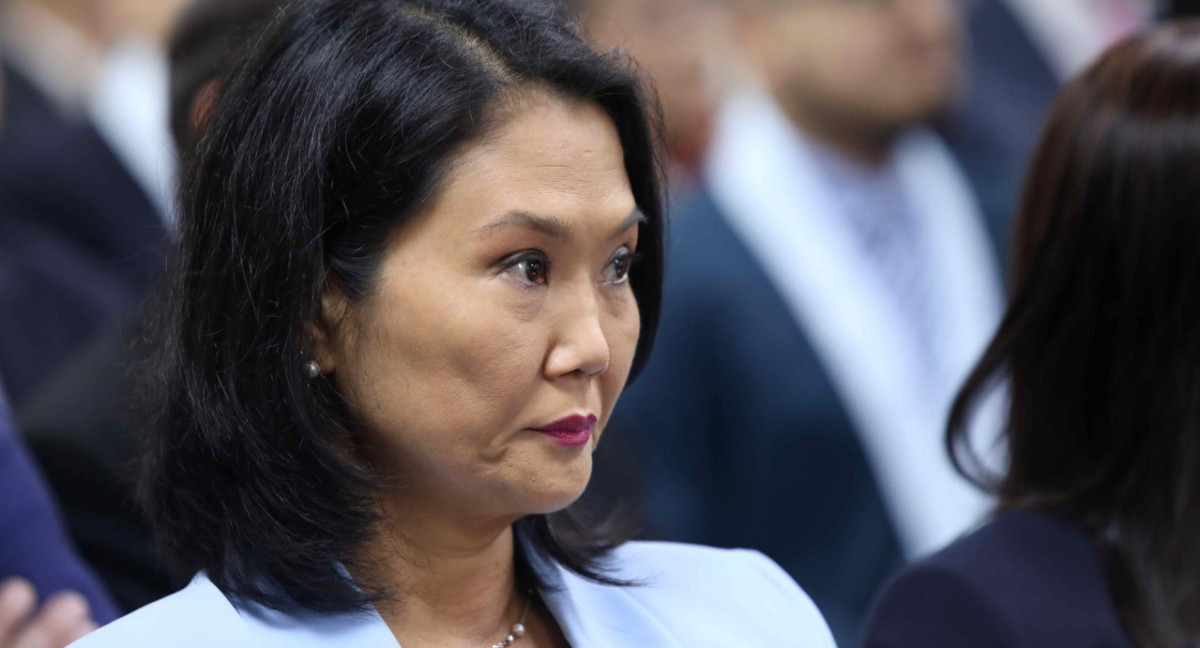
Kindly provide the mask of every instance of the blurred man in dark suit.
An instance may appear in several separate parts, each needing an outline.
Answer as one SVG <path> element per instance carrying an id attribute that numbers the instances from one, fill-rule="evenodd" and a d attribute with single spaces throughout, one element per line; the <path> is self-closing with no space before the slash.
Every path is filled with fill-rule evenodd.
<path id="1" fill-rule="evenodd" d="M 992 226 L 951 150 L 926 126 L 949 108 L 962 87 L 962 23 L 955 3 L 949 0 L 803 1 L 742 0 L 734 9 L 735 29 L 752 81 L 724 101 L 704 166 L 704 195 L 675 209 L 663 314 L 653 361 L 623 397 L 614 420 L 638 459 L 648 521 L 658 537 L 761 549 L 784 566 L 814 598 L 843 645 L 853 645 L 875 587 L 906 558 L 932 551 L 971 526 L 986 509 L 986 502 L 958 479 L 940 451 L 943 419 L 953 390 L 992 331 L 1001 306 L 1001 280 Z"/>
<path id="2" fill-rule="evenodd" d="M 140 315 L 136 311 L 92 338 L 73 359 L 42 384 L 20 410 L 20 426 L 59 499 L 76 545 L 110 588 L 122 609 L 130 611 L 170 593 L 176 587 L 154 545 L 151 530 L 134 503 L 132 470 L 137 460 L 136 426 L 126 408 L 136 386 L 139 367 L 132 354 L 140 334 Z M 223 80 L 236 64 L 245 45 L 270 16 L 281 0 L 196 0 L 181 17 L 171 43 L 171 123 L 177 146 L 185 154 L 195 144 L 209 110 L 219 95 Z"/>
<path id="3" fill-rule="evenodd" d="M 721 85 L 720 62 L 726 60 L 728 53 L 728 26 L 722 4 L 704 0 L 558 0 L 578 21 L 598 49 L 619 47 L 635 58 L 640 69 L 651 78 L 663 112 L 664 129 L 663 138 L 667 153 L 670 188 L 673 196 L 684 197 L 698 180 L 696 176 L 708 142 Z"/>
<path id="4" fill-rule="evenodd" d="M 129 311 L 143 299 L 161 264 L 161 253 L 167 234 L 158 210 L 87 116 L 86 104 L 90 80 L 74 73 L 95 63 L 100 47 L 85 28 L 87 20 L 64 10 L 75 7 L 84 16 L 83 2 L 65 3 L 59 13 L 29 0 L 1 0 L 4 28 L 0 36 L 0 68 L 5 88 L 0 104 L 0 310 L 6 317 L 0 331 L 0 373 L 4 374 L 10 399 L 16 408 L 91 336 Z M 79 46 L 63 51 L 34 46 L 39 36 L 48 42 L 74 42 Z M 75 36 L 51 40 L 51 32 Z M 21 16 L 35 16 L 27 26 Z"/>
<path id="5" fill-rule="evenodd" d="M 115 618 L 116 611 L 107 593 L 75 552 L 55 511 L 54 504 L 37 470 L 12 426 L 4 400 L 0 397 L 0 648 L 61 648 L 94 628 Z"/>

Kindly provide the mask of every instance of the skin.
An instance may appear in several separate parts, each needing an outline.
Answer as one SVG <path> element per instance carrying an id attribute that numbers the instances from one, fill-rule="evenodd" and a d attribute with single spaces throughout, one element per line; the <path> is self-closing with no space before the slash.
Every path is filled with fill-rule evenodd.
<path id="1" fill-rule="evenodd" d="M 385 525 L 365 552 L 367 562 L 384 566 L 368 576 L 402 593 L 403 606 L 381 606 L 380 612 L 403 646 L 476 647 L 499 642 L 519 616 L 527 595 L 515 590 L 512 523 L 525 515 L 561 510 L 581 495 L 591 475 L 592 453 L 629 374 L 640 329 L 638 306 L 623 272 L 624 260 L 638 246 L 637 212 L 615 127 L 599 107 L 535 92 L 502 114 L 499 126 L 483 141 L 468 145 L 456 159 L 433 205 L 397 230 L 389 242 L 374 294 L 354 304 L 332 288 L 325 293 L 323 321 L 316 334 L 319 365 L 333 378 L 365 435 L 364 459 L 395 476 L 394 487 L 381 495 Z M 589 444 L 568 448 L 533 430 L 567 416 L 591 414 L 598 418 Z M 561 646 L 566 644 L 550 615 L 535 602 L 523 646 Z"/>
<path id="2" fill-rule="evenodd" d="M 160 45 L 165 43 L 176 18 L 188 0 L 20 0 L 38 5 L 71 25 L 101 49 L 127 38 L 143 38 Z"/>
<path id="3" fill-rule="evenodd" d="M 786 114 L 802 129 L 863 162 L 874 165 L 885 160 L 896 134 L 905 129 L 929 120 L 945 110 L 958 94 L 962 82 L 963 28 L 953 0 L 743 0 L 736 14 L 736 30 L 742 49 Z"/>
<path id="4" fill-rule="evenodd" d="M 109 43 L 104 27 L 104 3 L 97 0 L 24 0 L 51 13 L 59 19 L 67 23 L 98 48 L 102 48 Z"/>
<path id="5" fill-rule="evenodd" d="M 620 47 L 633 56 L 642 70 L 652 78 L 663 109 L 667 144 L 675 161 L 693 165 L 703 150 L 715 109 L 719 92 L 717 77 L 720 62 L 728 56 L 726 17 L 719 4 L 706 0 L 590 0 L 585 3 L 582 17 L 589 37 L 603 48 Z"/>
<path id="6" fill-rule="evenodd" d="M 179 13 L 187 5 L 187 0 L 108 0 L 103 3 L 103 24 L 106 32 L 113 41 L 125 38 L 143 38 L 160 45 L 166 43 Z"/>
<path id="7" fill-rule="evenodd" d="M 0 648 L 62 648 L 95 629 L 86 600 L 76 593 L 61 593 L 51 597 L 38 609 L 36 592 L 29 582 L 19 578 L 11 578 L 0 583 Z"/>

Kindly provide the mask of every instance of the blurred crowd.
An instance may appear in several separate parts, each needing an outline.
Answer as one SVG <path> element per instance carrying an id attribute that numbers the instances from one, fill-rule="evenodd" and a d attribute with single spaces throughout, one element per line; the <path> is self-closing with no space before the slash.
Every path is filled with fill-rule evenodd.
<path id="1" fill-rule="evenodd" d="M 936 550 L 983 520 L 993 504 L 954 473 L 943 449 L 945 419 L 953 396 L 995 330 L 1004 302 L 1010 228 L 1031 150 L 1059 85 L 1120 38 L 1148 26 L 1172 7 L 1141 0 L 561 0 L 598 47 L 625 49 L 652 81 L 661 101 L 670 188 L 671 239 L 663 316 L 654 359 L 623 397 L 601 450 L 588 506 L 624 502 L 646 537 L 760 549 L 790 572 L 818 604 L 842 646 L 857 646 L 873 595 L 903 564 Z M 10 629 L 58 614 L 55 632 L 72 637 L 174 590 L 133 499 L 130 469 L 136 453 L 136 424 L 125 415 L 141 306 L 150 296 L 172 234 L 177 171 L 236 58 L 278 3 L 265 0 L 0 0 L 0 581 L 0 615 L 12 608 Z M 1000 433 L 1000 408 L 985 406 L 974 424 L 984 447 Z"/>

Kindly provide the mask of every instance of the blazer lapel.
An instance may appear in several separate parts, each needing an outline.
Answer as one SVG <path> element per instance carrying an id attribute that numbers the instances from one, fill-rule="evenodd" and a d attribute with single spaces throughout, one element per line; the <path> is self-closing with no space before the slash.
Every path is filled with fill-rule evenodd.
<path id="1" fill-rule="evenodd" d="M 572 648 L 610 648 L 618 646 L 635 646 L 639 648 L 683 648 L 682 644 L 623 587 L 604 586 L 585 579 L 556 564 L 548 565 L 543 561 L 540 569 L 552 586 L 542 594 L 544 601 L 554 616 Z"/>
<path id="2" fill-rule="evenodd" d="M 251 630 L 255 640 L 254 645 L 264 648 L 275 646 L 285 646 L 289 648 L 401 648 L 388 626 L 374 609 L 356 614 L 327 615 L 314 613 L 295 615 L 283 613 L 253 604 L 238 605 L 239 612 Z"/>

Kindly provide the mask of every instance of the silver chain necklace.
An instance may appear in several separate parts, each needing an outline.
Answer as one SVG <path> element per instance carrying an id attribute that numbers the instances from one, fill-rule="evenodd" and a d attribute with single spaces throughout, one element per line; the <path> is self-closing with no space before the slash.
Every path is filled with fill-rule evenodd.
<path id="1" fill-rule="evenodd" d="M 492 645 L 490 648 L 507 648 L 519 639 L 525 636 L 526 632 L 525 623 L 533 595 L 532 592 L 529 592 L 521 615 L 519 621 L 512 626 L 511 631 L 501 642 Z"/>

